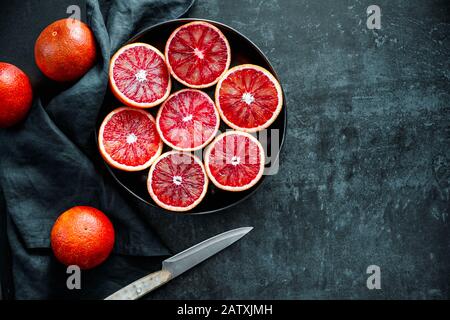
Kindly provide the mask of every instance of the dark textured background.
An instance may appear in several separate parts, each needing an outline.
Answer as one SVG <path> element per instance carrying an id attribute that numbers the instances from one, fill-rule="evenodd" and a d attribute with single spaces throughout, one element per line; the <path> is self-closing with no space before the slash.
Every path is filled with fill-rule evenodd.
<path id="1" fill-rule="evenodd" d="M 241 205 L 219 214 L 200 216 L 171 215 L 150 209 L 145 219 L 151 222 L 169 248 L 176 252 L 218 233 L 240 226 L 254 226 L 254 230 L 241 241 L 146 297 L 150 299 L 183 298 L 241 299 L 392 298 L 402 299 L 425 298 L 450 298 L 450 247 L 448 214 L 450 201 L 450 72 L 450 6 L 446 0 L 375 1 L 382 8 L 382 29 L 373 31 L 366 28 L 366 9 L 373 1 L 293 0 L 198 0 L 189 16 L 216 20 L 232 26 L 254 41 L 267 55 L 280 76 L 287 97 L 288 117 L 287 140 L 282 154 L 280 174 L 269 178 L 257 194 Z M 162 258 L 130 258 L 126 264 L 117 256 L 112 256 L 104 267 L 113 267 L 134 279 L 156 270 Z M 366 285 L 366 268 L 372 264 L 381 266 L 381 290 L 367 290 Z M 87 293 L 95 297 L 95 288 L 84 287 Z"/>
<path id="2" fill-rule="evenodd" d="M 277 0 L 239 1 L 199 0 L 189 16 L 218 20 L 235 28 L 254 41 L 268 56 L 280 76 L 287 97 L 288 115 L 288 131 L 279 174 L 270 178 L 255 196 L 236 208 L 218 215 L 199 217 L 155 217 L 167 241 L 182 249 L 200 239 L 234 227 L 252 225 L 256 229 L 235 246 L 154 293 L 149 298 L 388 298 L 450 298 L 449 198 L 450 194 L 450 78 L 450 6 L 448 1 L 375 1 L 382 9 L 382 29 L 373 31 L 366 28 L 366 9 L 374 1 L 319 1 Z M 372 264 L 380 265 L 382 289 L 369 291 L 366 287 L 366 268 Z"/>

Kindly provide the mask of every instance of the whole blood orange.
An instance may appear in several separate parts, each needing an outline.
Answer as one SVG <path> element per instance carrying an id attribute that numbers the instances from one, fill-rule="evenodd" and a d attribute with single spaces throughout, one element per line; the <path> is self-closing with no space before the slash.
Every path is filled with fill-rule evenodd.
<path id="1" fill-rule="evenodd" d="M 58 217 L 51 231 L 51 246 L 55 256 L 59 261 L 66 265 L 76 265 L 83 269 L 90 269 L 100 264 L 107 259 L 113 248 L 115 234 L 112 224 L 105 214 L 96 208 L 85 206 L 76 206 L 66 211 Z"/>
<path id="2" fill-rule="evenodd" d="M 43 30 L 36 41 L 34 50 L 36 63 L 40 70 L 48 77 L 53 80 L 63 82 L 76 80 L 86 73 L 95 64 L 96 54 L 96 46 L 94 36 L 90 28 L 84 23 L 75 19 L 70 18 L 66 19 L 62 19 L 52 23 Z"/>
<path id="3" fill-rule="evenodd" d="M 9 127 L 18 123 L 25 117 L 30 108 L 32 100 L 32 89 L 30 81 L 27 75 L 21 70 L 12 64 L 0 62 L 0 128 Z"/>

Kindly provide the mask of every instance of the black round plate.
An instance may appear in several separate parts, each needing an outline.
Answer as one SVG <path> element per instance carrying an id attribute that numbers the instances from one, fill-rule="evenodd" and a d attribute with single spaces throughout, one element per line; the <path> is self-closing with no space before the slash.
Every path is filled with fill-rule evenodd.
<path id="1" fill-rule="evenodd" d="M 164 53 L 165 44 L 171 33 L 178 27 L 188 22 L 195 21 L 206 21 L 218 27 L 224 34 L 230 43 L 231 51 L 231 67 L 237 65 L 249 63 L 261 66 L 267 69 L 279 80 L 278 76 L 266 57 L 258 47 L 242 34 L 230 27 L 218 22 L 201 19 L 177 19 L 158 24 L 145 29 L 128 41 L 128 43 L 139 42 L 149 43 Z M 227 209 L 243 201 L 255 192 L 262 184 L 266 177 L 265 176 L 254 186 L 248 190 L 240 192 L 229 192 L 220 190 L 210 183 L 208 191 L 204 199 L 198 206 L 191 210 L 182 214 L 203 214 L 217 212 Z M 105 163 L 109 171 L 115 180 L 131 194 L 138 199 L 150 206 L 166 211 L 155 204 L 148 193 L 146 183 L 148 170 L 140 172 L 126 172 L 115 169 Z M 278 129 L 280 152 L 284 141 L 287 117 L 285 98 L 282 111 L 278 117 L 269 129 Z M 97 123 L 97 128 L 99 128 L 103 119 L 109 112 L 123 104 L 116 100 L 110 90 L 108 90 Z M 274 155 L 270 155 L 270 145 L 271 137 L 270 130 L 268 130 L 267 148 L 272 162 L 277 161 L 279 154 Z M 182 89 L 184 86 L 173 79 L 172 92 Z M 204 90 L 214 101 L 214 94 L 215 86 Z M 158 107 L 146 109 L 156 117 Z M 229 129 L 222 121 L 220 131 L 224 132 Z M 170 150 L 165 145 L 163 152 Z"/>

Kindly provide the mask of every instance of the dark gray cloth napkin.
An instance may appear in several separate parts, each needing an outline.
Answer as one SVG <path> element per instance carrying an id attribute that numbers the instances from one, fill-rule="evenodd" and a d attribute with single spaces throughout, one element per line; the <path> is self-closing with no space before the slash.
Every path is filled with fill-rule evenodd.
<path id="1" fill-rule="evenodd" d="M 194 0 L 117 0 L 104 2 L 101 9 L 97 0 L 86 0 L 86 18 L 95 35 L 98 46 L 98 62 L 84 77 L 43 105 L 37 92 L 29 115 L 22 125 L 5 130 L 0 130 L 0 196 L 3 200 L 2 214 L 6 214 L 8 242 L 11 249 L 13 282 L 17 298 L 62 298 L 74 295 L 83 298 L 100 298 L 111 290 L 121 277 L 133 277 L 133 270 L 138 268 L 135 261 L 121 259 L 120 255 L 135 256 L 153 256 L 168 255 L 168 251 L 142 216 L 141 212 L 127 201 L 107 175 L 103 174 L 94 138 L 97 116 L 107 89 L 109 57 L 134 34 L 144 27 L 166 20 L 181 17 L 191 6 Z M 101 267 L 87 273 L 87 281 L 98 281 L 98 287 L 88 292 L 69 293 L 65 288 L 64 269 L 54 260 L 49 249 L 49 236 L 51 228 L 58 215 L 74 205 L 89 205 L 99 208 L 109 216 L 116 230 L 116 242 L 113 256 Z"/>

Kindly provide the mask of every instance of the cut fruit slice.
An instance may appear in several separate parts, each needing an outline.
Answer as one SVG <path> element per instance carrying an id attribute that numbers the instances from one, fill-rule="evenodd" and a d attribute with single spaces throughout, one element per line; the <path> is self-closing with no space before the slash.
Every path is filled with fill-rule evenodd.
<path id="1" fill-rule="evenodd" d="M 270 126 L 275 120 L 281 111 L 283 103 L 283 97 L 281 87 L 277 80 L 270 72 L 263 68 L 255 65 L 247 64 L 231 68 L 219 81 L 216 88 L 215 95 L 216 105 L 223 121 L 233 128 L 239 130 L 247 132 L 257 132 Z"/>
<path id="2" fill-rule="evenodd" d="M 214 185 L 221 189 L 229 191 L 241 191 L 249 189 L 257 183 L 262 177 L 264 170 L 265 155 L 264 150 L 260 142 L 254 137 L 248 133 L 236 131 L 228 131 L 218 136 L 208 147 L 205 152 L 205 168 L 208 175 Z"/>
<path id="3" fill-rule="evenodd" d="M 112 91 L 119 100 L 128 106 L 143 108 L 149 108 L 158 105 L 164 101 L 170 93 L 171 87 L 171 81 L 170 74 L 163 55 L 159 50 L 152 46 L 145 43 L 133 43 L 123 47 L 116 52 L 111 60 L 109 71 L 109 79 Z"/>
<path id="4" fill-rule="evenodd" d="M 167 64 L 172 75 L 181 83 L 192 88 L 205 88 L 214 85 L 229 68 L 231 59 L 230 47 L 228 41 L 220 30 L 216 27 L 209 23 L 201 21 L 196 21 L 181 26 L 174 31 L 169 38 L 166 44 L 165 53 Z"/>
<path id="5" fill-rule="evenodd" d="M 163 103 L 158 112 L 156 120 L 158 132 L 165 143 L 175 150 L 192 151 L 201 149 L 212 141 L 218 130 L 220 122 L 220 117 L 212 99 L 205 93 L 201 91 L 193 89 L 184 89 L 173 94 Z"/>
<path id="6" fill-rule="evenodd" d="M 163 143 L 157 131 L 155 120 L 151 114 L 143 110 L 124 107 L 116 109 L 106 116 L 100 128 L 98 140 L 100 153 L 108 164 L 115 168 L 127 171 L 139 171 L 148 168 L 162 152 Z"/>
<path id="7" fill-rule="evenodd" d="M 192 209 L 200 203 L 204 197 L 206 193 L 208 185 L 208 179 L 203 165 L 197 157 L 189 153 L 185 153 L 176 151 L 171 151 L 160 156 L 151 167 L 148 177 L 147 185 L 150 196 L 160 207 L 173 211 L 187 211 Z"/>

